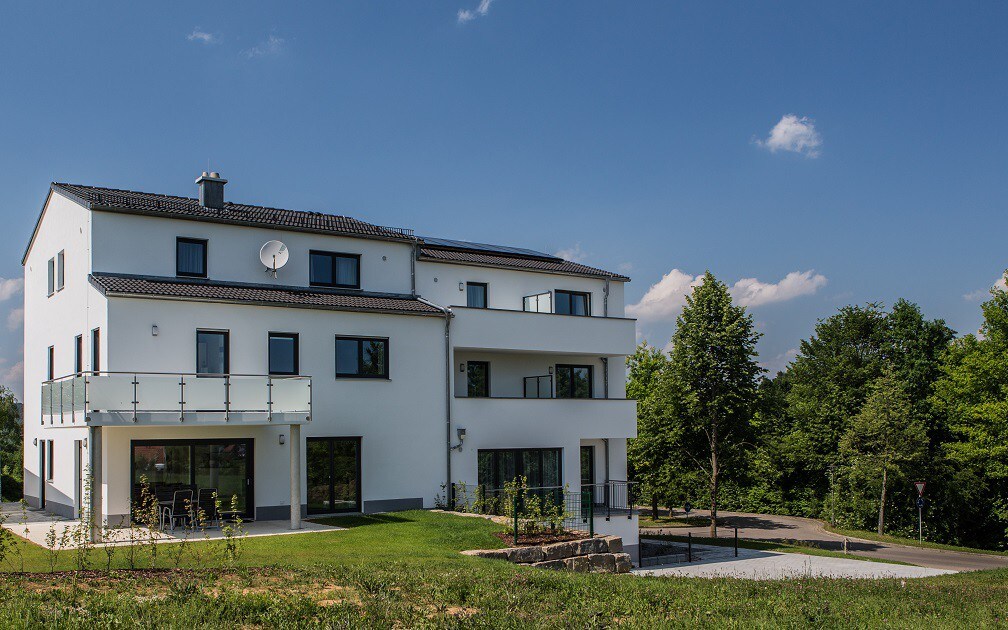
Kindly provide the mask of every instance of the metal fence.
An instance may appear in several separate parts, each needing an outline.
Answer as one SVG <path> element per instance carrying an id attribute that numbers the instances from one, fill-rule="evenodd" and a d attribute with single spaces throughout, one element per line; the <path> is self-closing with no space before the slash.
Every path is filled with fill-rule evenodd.
<path id="1" fill-rule="evenodd" d="M 595 508 L 595 514 L 599 516 L 605 516 L 608 521 L 614 515 L 631 517 L 637 505 L 637 483 L 620 480 L 610 480 L 609 482 L 587 485 L 582 485 L 582 489 L 589 492 Z"/>

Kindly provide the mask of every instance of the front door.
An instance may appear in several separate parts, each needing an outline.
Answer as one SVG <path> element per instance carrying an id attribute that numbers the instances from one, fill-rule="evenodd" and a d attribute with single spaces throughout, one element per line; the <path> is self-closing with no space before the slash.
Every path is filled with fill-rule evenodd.
<path id="1" fill-rule="evenodd" d="M 309 514 L 325 514 L 343 512 L 361 512 L 361 437 L 343 438 L 322 438 L 308 437 L 306 441 L 307 501 L 307 510 Z"/>

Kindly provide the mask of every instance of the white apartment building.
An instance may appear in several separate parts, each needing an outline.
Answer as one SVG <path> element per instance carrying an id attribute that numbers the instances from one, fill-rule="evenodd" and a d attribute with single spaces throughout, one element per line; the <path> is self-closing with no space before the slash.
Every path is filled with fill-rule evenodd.
<path id="1" fill-rule="evenodd" d="M 636 436 L 636 403 L 625 398 L 625 357 L 635 349 L 635 321 L 624 317 L 624 276 L 529 250 L 415 236 L 411 230 L 376 226 L 349 217 L 225 202 L 225 180 L 206 172 L 197 180 L 199 199 L 53 182 L 24 256 L 25 495 L 30 504 L 67 517 L 81 514 L 85 479 L 91 477 L 91 512 L 113 524 L 125 521 L 142 481 L 161 491 L 181 487 L 217 489 L 222 497 L 238 496 L 238 508 L 250 519 L 287 519 L 296 529 L 305 515 L 430 508 L 452 483 L 492 490 L 521 474 L 535 487 L 592 488 L 599 506 L 596 531 L 622 535 L 630 552 L 637 551 L 637 518 L 630 509 L 614 516 L 609 508 L 627 508 L 627 439 Z"/>

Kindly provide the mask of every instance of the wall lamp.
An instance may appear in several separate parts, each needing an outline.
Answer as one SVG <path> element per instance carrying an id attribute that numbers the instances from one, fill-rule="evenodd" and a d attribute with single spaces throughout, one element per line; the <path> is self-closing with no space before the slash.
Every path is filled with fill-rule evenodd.
<path id="1" fill-rule="evenodd" d="M 464 282 L 460 281 L 459 284 L 459 289 L 460 291 L 464 291 Z"/>
<path id="2" fill-rule="evenodd" d="M 466 429 L 463 427 L 457 427 L 456 431 L 459 442 L 457 445 L 451 446 L 451 450 L 456 450 L 461 451 L 466 434 Z"/>
<path id="3" fill-rule="evenodd" d="M 159 329 L 157 324 L 153 324 L 151 330 L 152 336 L 158 336 L 159 332 Z"/>
<path id="4" fill-rule="evenodd" d="M 286 441 L 286 437 L 285 434 L 280 434 L 279 437 L 279 443 L 280 445 L 284 445 Z"/>
<path id="5" fill-rule="evenodd" d="M 463 362 L 464 363 L 460 363 L 459 368 L 460 373 L 464 373 L 465 371 L 465 363 Z"/>

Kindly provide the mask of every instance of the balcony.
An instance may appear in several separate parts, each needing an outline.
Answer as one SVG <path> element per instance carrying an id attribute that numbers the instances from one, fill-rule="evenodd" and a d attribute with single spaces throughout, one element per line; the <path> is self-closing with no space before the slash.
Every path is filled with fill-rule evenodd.
<path id="1" fill-rule="evenodd" d="M 522 436 L 535 436 L 549 442 L 555 433 L 556 441 L 568 440 L 576 436 L 583 439 L 620 438 L 637 437 L 636 400 L 594 398 L 580 399 L 558 398 L 495 398 L 455 397 L 452 420 L 459 426 L 465 426 L 469 436 L 484 444 L 507 444 Z"/>
<path id="2" fill-rule="evenodd" d="M 242 425 L 267 424 L 300 424 L 311 420 L 312 408 L 311 377 L 266 375 L 228 374 L 213 375 L 184 373 L 117 372 L 91 372 L 79 375 L 71 375 L 43 383 L 41 393 L 41 421 L 43 425 L 57 427 L 91 426 L 180 425 L 199 426 L 231 423 Z"/>
<path id="3" fill-rule="evenodd" d="M 593 317 L 562 315 L 547 313 L 460 307 L 451 307 L 454 314 L 451 333 L 453 345 L 457 349 L 516 351 L 605 356 L 631 355 L 635 347 L 635 320 L 622 318 Z"/>

